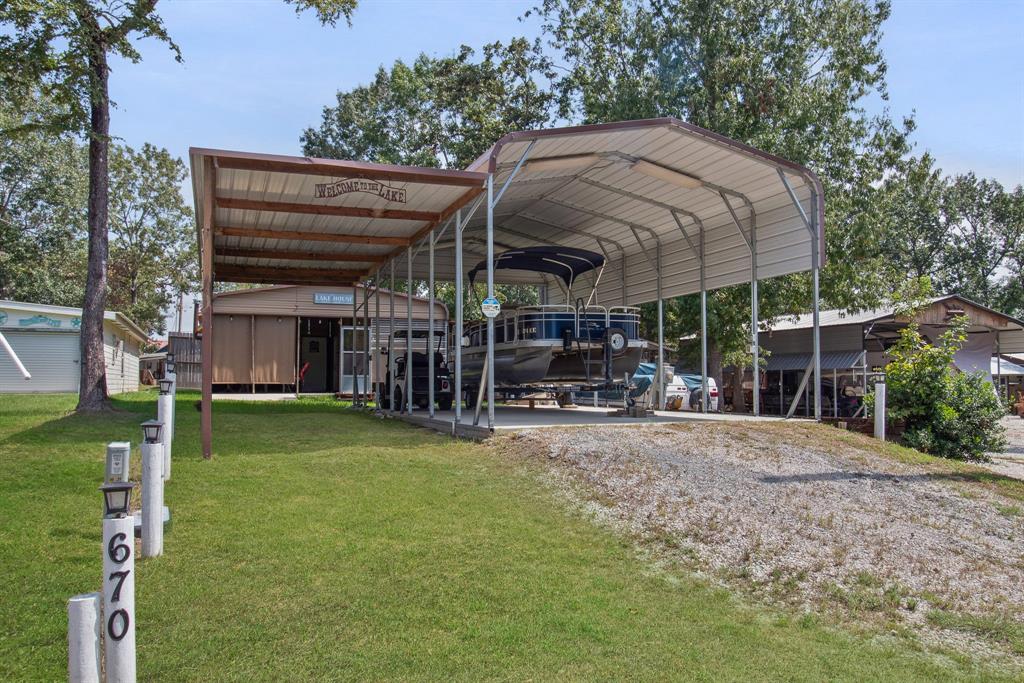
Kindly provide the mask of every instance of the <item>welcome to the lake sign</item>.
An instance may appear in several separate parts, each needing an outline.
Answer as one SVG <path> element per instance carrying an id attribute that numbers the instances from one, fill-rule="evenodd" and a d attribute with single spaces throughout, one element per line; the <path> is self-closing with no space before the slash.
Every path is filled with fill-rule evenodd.
<path id="1" fill-rule="evenodd" d="M 343 179 L 328 183 L 319 183 L 315 185 L 314 198 L 331 198 L 355 192 L 363 192 L 376 195 L 388 201 L 406 204 L 406 190 L 402 188 L 397 188 L 378 181 L 359 179 Z"/>

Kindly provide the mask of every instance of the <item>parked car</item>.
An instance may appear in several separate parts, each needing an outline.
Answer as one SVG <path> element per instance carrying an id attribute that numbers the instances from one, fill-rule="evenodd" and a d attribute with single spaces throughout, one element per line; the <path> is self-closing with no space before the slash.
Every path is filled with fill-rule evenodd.
<path id="1" fill-rule="evenodd" d="M 698 374 L 673 374 L 671 378 L 666 380 L 665 394 L 666 393 L 665 409 L 672 409 L 702 411 L 702 377 Z M 717 412 L 719 408 L 719 389 L 713 377 L 707 377 L 709 398 L 708 411 Z"/>

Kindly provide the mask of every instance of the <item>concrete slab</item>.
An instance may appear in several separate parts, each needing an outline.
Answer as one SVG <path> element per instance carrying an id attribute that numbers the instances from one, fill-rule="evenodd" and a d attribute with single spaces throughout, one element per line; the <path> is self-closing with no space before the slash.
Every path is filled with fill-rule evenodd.
<path id="1" fill-rule="evenodd" d="M 431 419 L 426 410 L 416 411 L 411 415 L 393 415 L 399 419 L 441 432 L 476 439 L 485 439 L 496 433 L 506 433 L 520 430 L 572 426 L 665 424 L 670 423 L 732 421 L 748 421 L 769 422 L 784 419 L 777 416 L 755 416 L 745 414 L 656 411 L 653 417 L 641 418 L 614 417 L 615 409 L 578 406 L 573 408 L 509 406 L 502 405 L 495 408 L 495 423 L 493 431 L 487 428 L 487 415 L 482 413 L 479 425 L 473 426 L 473 411 L 467 410 L 463 411 L 461 422 L 456 426 L 454 411 L 435 411 L 435 417 Z"/>

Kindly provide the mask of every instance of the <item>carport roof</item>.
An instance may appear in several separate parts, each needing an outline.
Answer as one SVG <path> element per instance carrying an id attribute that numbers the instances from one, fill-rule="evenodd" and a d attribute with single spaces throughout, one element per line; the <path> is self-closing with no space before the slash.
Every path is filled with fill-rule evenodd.
<path id="1" fill-rule="evenodd" d="M 426 279 L 429 267 L 421 241 L 483 192 L 488 173 L 493 173 L 495 194 L 502 197 L 494 208 L 495 251 L 541 245 L 580 248 L 603 253 L 609 262 L 597 296 L 600 302 L 639 303 L 657 298 L 657 263 L 660 256 L 664 298 L 700 291 L 700 242 L 703 234 L 707 289 L 750 282 L 753 248 L 758 279 L 811 269 L 812 227 L 820 238 L 824 212 L 820 184 L 811 172 L 796 164 L 678 120 L 663 118 L 511 133 L 502 138 L 464 172 L 192 148 L 190 152 L 198 226 L 210 215 L 213 280 L 291 284 L 347 284 L 370 276 L 413 245 L 413 278 Z M 464 245 L 467 268 L 484 255 L 487 211 L 484 205 L 467 220 Z M 448 229 L 435 244 L 436 278 L 455 279 L 453 231 Z M 543 274 L 508 271 L 497 273 L 498 282 L 549 282 Z M 793 203 L 782 177 L 789 183 L 800 206 Z M 398 259 L 397 275 L 405 277 L 404 259 Z M 817 240 L 822 258 L 824 240 Z"/>
<path id="2" fill-rule="evenodd" d="M 200 250 L 208 243 L 212 245 L 212 255 L 203 254 L 205 269 L 212 267 L 212 281 L 277 284 L 338 285 L 352 284 L 369 276 L 376 267 L 414 243 L 484 190 L 485 173 L 262 154 L 192 147 L 190 156 Z M 209 212 L 211 235 L 203 236 L 203 225 Z"/>

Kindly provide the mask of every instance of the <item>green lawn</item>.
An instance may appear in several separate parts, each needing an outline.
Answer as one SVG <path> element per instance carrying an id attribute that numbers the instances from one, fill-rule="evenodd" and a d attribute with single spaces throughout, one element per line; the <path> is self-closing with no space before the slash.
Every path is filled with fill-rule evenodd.
<path id="1" fill-rule="evenodd" d="M 657 570 L 636 556 L 630 543 L 568 511 L 527 470 L 499 459 L 486 448 L 346 411 L 331 402 L 215 405 L 215 459 L 204 463 L 198 453 L 196 394 L 179 395 L 174 477 L 165 494 L 174 519 L 163 557 L 137 563 L 136 590 L 140 680 L 503 679 L 854 680 L 926 680 L 982 677 L 966 664 L 917 653 L 903 640 L 873 640 L 752 607 L 687 575 Z M 58 680 L 66 675 L 66 598 L 98 588 L 100 580 L 100 483 L 105 442 L 139 438 L 138 422 L 156 413 L 153 391 L 117 399 L 118 413 L 102 417 L 70 416 L 72 396 L 0 396 L 0 680 Z"/>

